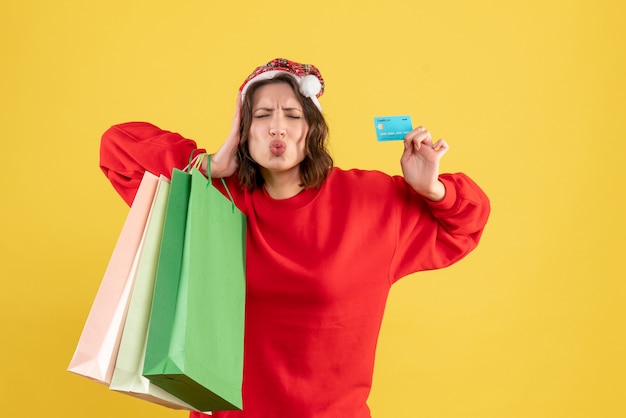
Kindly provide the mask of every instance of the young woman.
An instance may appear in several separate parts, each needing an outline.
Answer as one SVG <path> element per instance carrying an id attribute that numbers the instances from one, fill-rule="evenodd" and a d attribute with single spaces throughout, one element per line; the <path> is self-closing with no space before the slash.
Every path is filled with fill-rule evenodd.
<path id="1" fill-rule="evenodd" d="M 376 344 L 390 286 L 401 278 L 415 272 L 446 267 L 467 255 L 478 243 L 489 214 L 489 200 L 479 187 L 464 174 L 439 174 L 439 161 L 449 147 L 444 140 L 433 142 L 429 131 L 419 126 L 405 136 L 401 163 L 403 176 L 392 176 L 376 171 L 337 169 L 326 149 L 327 128 L 318 99 L 325 85 L 316 67 L 278 59 L 256 69 L 242 85 L 230 134 L 222 146 L 211 156 L 209 177 L 225 178 L 236 204 L 248 218 L 246 261 L 247 282 L 243 394 L 243 411 L 214 412 L 215 417 L 237 418 L 286 417 L 300 418 L 319 417 L 365 418 L 371 416 L 366 403 L 371 387 Z M 111 127 L 102 138 L 101 167 L 130 205 L 144 171 L 169 175 L 173 167 L 185 167 L 196 142 L 146 123 L 130 123 Z"/>

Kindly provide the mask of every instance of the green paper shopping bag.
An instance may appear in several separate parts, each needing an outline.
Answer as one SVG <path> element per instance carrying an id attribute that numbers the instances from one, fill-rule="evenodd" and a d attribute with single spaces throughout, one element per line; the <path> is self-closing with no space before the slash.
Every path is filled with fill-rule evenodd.
<path id="1" fill-rule="evenodd" d="M 246 219 L 230 200 L 221 194 L 195 167 L 190 174 L 177 170 L 173 171 L 156 277 L 143 373 L 151 381 L 200 411 L 242 409 L 243 346 L 245 295 L 245 247 Z"/>
<path id="2" fill-rule="evenodd" d="M 193 409 L 192 407 L 154 384 L 142 375 L 146 344 L 146 339 L 158 258 L 161 242 L 164 219 L 169 192 L 169 181 L 165 176 L 160 176 L 156 192 L 147 222 L 143 244 L 139 254 L 130 301 L 117 356 L 109 389 L 175 409 Z"/>

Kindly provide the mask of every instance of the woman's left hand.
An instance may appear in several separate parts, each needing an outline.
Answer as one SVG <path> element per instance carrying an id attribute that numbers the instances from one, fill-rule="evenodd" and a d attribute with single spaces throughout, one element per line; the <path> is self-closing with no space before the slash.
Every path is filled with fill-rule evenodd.
<path id="1" fill-rule="evenodd" d="M 433 144 L 430 132 L 421 126 L 414 129 L 405 136 L 404 141 L 405 149 L 401 158 L 401 166 L 405 180 L 419 194 L 433 201 L 440 201 L 445 195 L 445 186 L 438 180 L 440 159 L 446 153 L 449 148 L 448 143 L 441 138 Z"/>

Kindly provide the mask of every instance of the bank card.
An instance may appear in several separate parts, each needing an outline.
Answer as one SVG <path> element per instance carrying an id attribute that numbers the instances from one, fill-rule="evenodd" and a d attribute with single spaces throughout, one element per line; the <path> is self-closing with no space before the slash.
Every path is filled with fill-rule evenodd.
<path id="1" fill-rule="evenodd" d="M 377 138 L 378 141 L 402 140 L 406 134 L 412 130 L 411 116 L 407 115 L 401 116 L 383 116 L 375 117 L 374 120 Z"/>

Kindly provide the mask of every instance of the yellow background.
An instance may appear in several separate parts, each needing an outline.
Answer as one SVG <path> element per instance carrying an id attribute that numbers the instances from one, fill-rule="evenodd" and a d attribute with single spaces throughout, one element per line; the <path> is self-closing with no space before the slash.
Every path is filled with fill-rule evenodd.
<path id="1" fill-rule="evenodd" d="M 1 416 L 118 417 L 182 417 L 187 415 L 125 396 L 65 371 L 128 209 L 98 169 L 99 136 L 110 124 L 142 119 L 195 139 L 209 150 L 216 150 L 229 129 L 237 87 L 256 66 L 278 56 L 318 65 L 328 85 L 321 101 L 331 128 L 332 151 L 338 166 L 368 168 L 399 174 L 400 143 L 376 143 L 372 118 L 377 115 L 408 114 L 452 145 L 443 162 L 443 171 L 465 171 L 483 187 L 492 200 L 493 213 L 478 250 L 450 269 L 419 274 L 401 281 L 392 292 L 380 339 L 371 406 L 375 418 L 626 417 L 625 156 L 626 86 L 625 3 L 620 1 L 398 1 L 134 1 L 4 0 L 0 5 L 0 126 L 2 130 L 0 248 Z"/>

